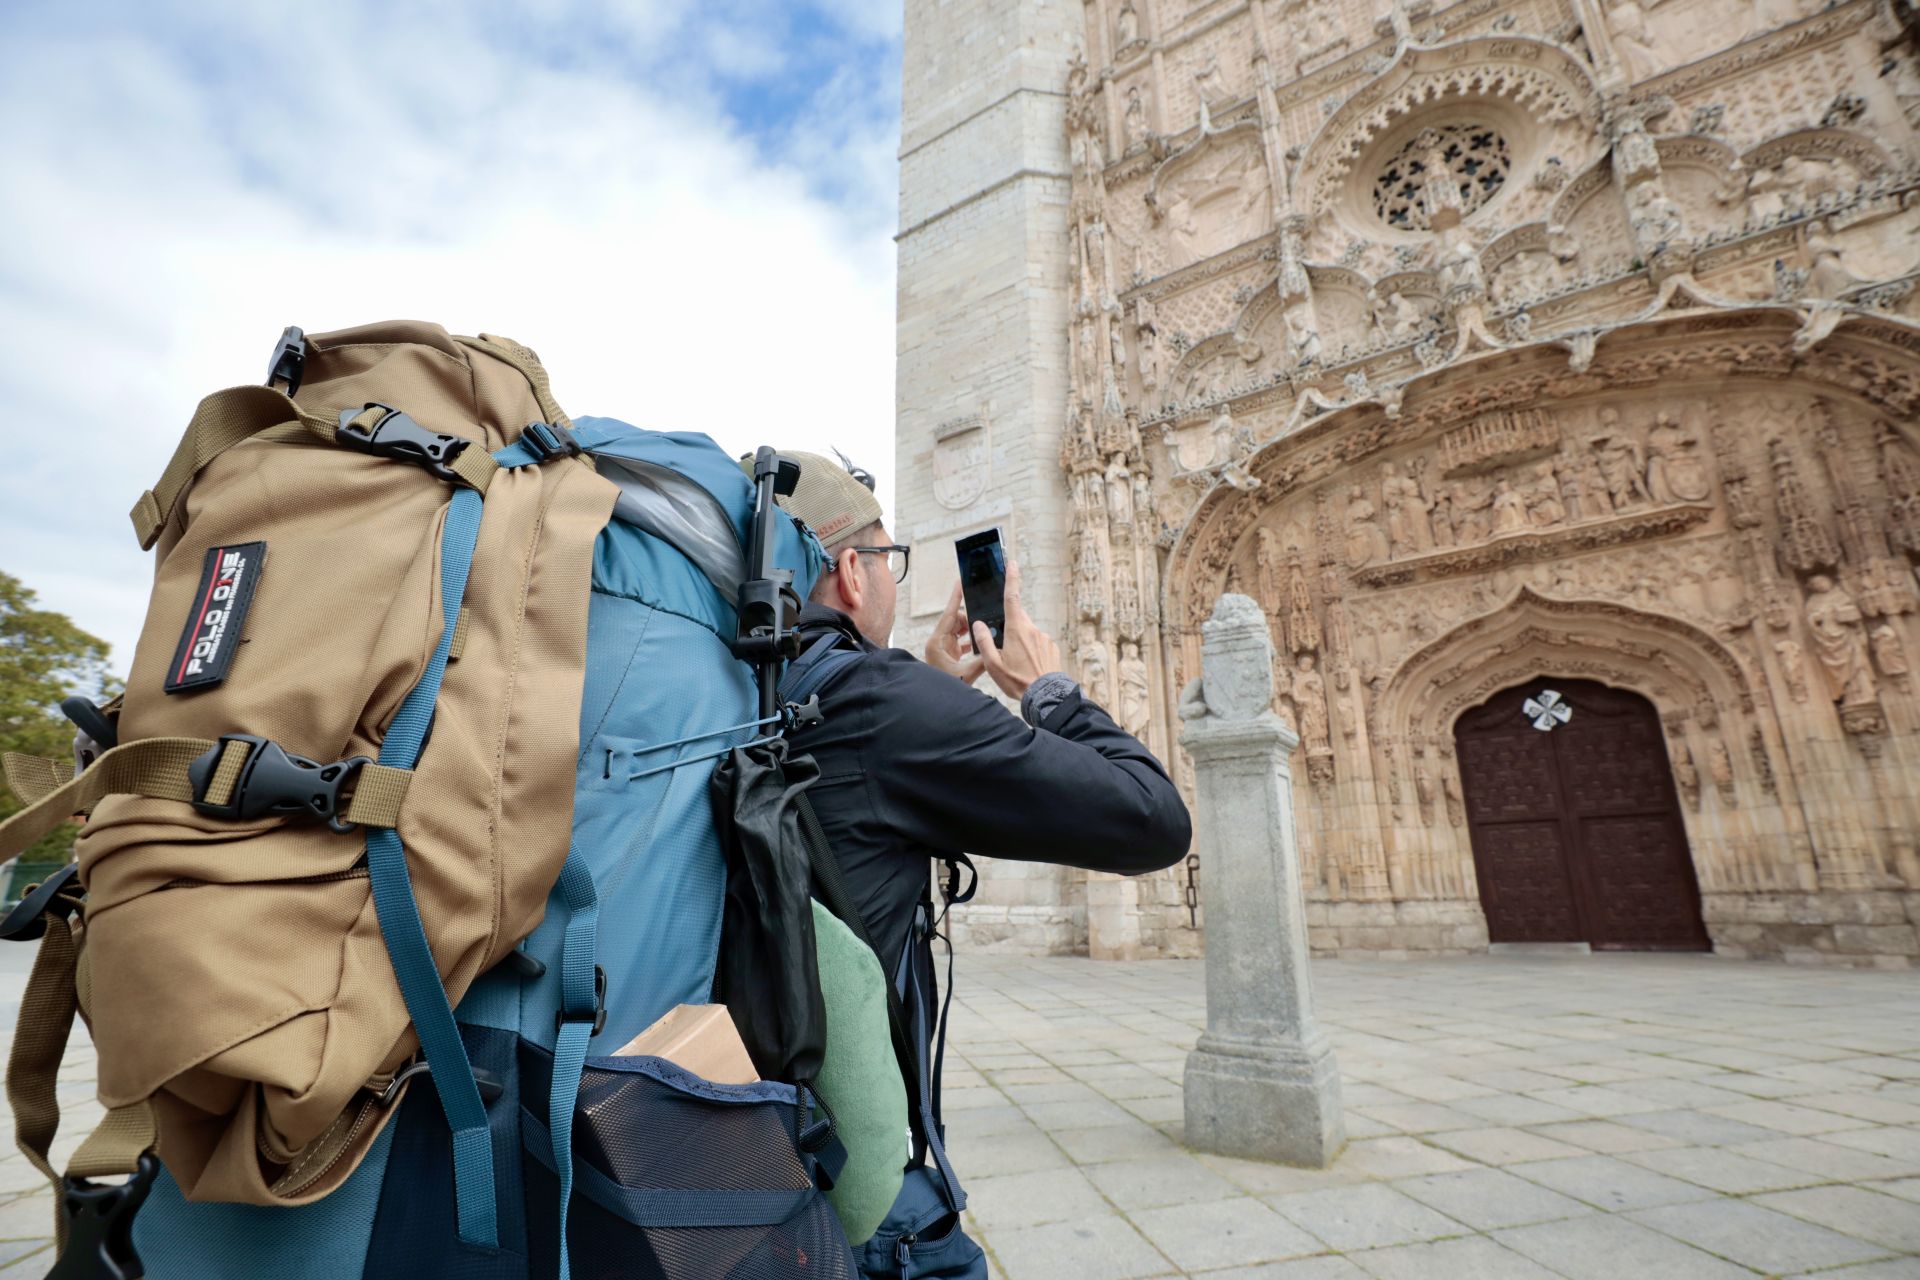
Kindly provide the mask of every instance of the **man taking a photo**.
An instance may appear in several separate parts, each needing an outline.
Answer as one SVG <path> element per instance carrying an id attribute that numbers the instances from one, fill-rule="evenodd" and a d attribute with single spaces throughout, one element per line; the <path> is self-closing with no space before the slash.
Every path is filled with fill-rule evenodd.
<path id="1" fill-rule="evenodd" d="M 787 453 L 803 465 L 799 485 L 780 505 L 813 529 L 831 558 L 801 615 L 801 676 L 829 650 L 843 650 L 817 686 L 823 722 L 791 733 L 792 749 L 812 755 L 821 769 L 810 799 L 887 973 L 912 972 L 921 1010 L 935 1009 L 930 918 L 933 863 L 978 854 L 1133 875 L 1166 868 L 1185 856 L 1192 834 L 1187 810 L 1164 767 L 1063 672 L 1058 646 L 1022 608 L 1018 563 L 1007 565 L 1004 642 L 996 644 L 984 623 L 967 626 L 958 583 L 921 659 L 887 644 L 910 554 L 887 535 L 869 475 L 815 454 Z M 980 1253 L 949 1220 L 917 1224 L 908 1220 L 915 1181 L 911 1174 L 901 1205 L 865 1252 L 869 1276 L 896 1276 L 909 1260 L 913 1276 L 973 1276 L 963 1259 Z M 983 674 L 1020 707 L 1019 715 L 972 686 Z M 952 1170 L 937 1151 L 929 1160 L 942 1181 L 952 1181 Z M 920 1029 L 931 1038 L 933 1017 L 926 1016 Z M 943 1193 L 951 1208 L 959 1188 Z"/>

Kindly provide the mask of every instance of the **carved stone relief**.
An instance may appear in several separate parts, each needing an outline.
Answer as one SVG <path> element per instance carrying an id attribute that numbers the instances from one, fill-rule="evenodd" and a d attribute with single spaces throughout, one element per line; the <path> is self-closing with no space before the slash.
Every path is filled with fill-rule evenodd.
<path id="1" fill-rule="evenodd" d="M 1272 0 L 1254 9 L 1108 0 L 1088 7 L 1089 41 L 1113 66 L 1068 83 L 1073 296 L 1067 318 L 1070 647 L 1128 727 L 1165 752 L 1182 682 L 1198 673 L 1198 631 L 1227 587 L 1252 598 L 1275 646 L 1267 698 L 1300 732 L 1302 847 L 1314 850 L 1316 894 L 1344 900 L 1473 894 L 1473 853 L 1448 720 L 1524 678 L 1551 671 L 1640 691 L 1668 718 L 1667 755 L 1703 884 L 1721 892 L 1869 883 L 1865 813 L 1900 812 L 1881 779 L 1920 766 L 1909 654 L 1920 639 L 1920 353 L 1920 208 L 1919 77 L 1910 56 L 1867 57 L 1869 6 L 1773 0 L 1596 0 L 1583 32 L 1556 3 L 1463 7 Z M 1843 799 L 1805 753 L 1813 740 L 1881 762 Z M 964 505 L 976 473 L 964 431 L 935 459 L 940 502 Z"/>

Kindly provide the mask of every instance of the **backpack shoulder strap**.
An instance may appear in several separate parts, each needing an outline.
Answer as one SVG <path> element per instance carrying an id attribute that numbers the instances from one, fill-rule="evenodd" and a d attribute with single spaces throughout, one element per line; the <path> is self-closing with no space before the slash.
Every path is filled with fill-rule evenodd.
<path id="1" fill-rule="evenodd" d="M 863 656 L 841 632 L 832 629 L 812 641 L 796 660 L 788 664 L 780 682 L 779 695 L 782 701 L 803 704 L 832 677 Z"/>

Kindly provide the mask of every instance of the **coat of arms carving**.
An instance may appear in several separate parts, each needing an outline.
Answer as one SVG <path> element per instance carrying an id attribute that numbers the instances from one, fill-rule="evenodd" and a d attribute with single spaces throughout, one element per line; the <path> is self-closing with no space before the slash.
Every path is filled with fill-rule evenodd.
<path id="1" fill-rule="evenodd" d="M 961 510 L 974 504 L 986 490 L 990 477 L 989 435 L 985 418 L 979 415 L 971 415 L 941 425 L 937 430 L 933 457 L 934 497 L 949 510 Z"/>

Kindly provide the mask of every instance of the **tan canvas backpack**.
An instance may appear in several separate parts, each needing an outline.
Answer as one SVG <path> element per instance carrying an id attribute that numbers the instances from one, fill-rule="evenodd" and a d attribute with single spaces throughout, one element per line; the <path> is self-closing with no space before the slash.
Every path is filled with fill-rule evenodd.
<path id="1" fill-rule="evenodd" d="M 93 1027 L 105 1119 L 67 1166 L 75 1179 L 127 1172 L 156 1149 L 189 1199 L 290 1206 L 325 1196 L 354 1170 L 393 1111 L 393 1082 L 420 1046 L 399 982 L 409 913 L 373 898 L 368 860 L 397 848 L 417 905 L 417 955 L 453 1002 L 533 929 L 568 852 L 591 552 L 618 491 L 568 448 L 567 424 L 531 351 L 503 337 L 455 338 L 431 323 L 394 322 L 284 340 L 270 384 L 224 390 L 202 401 L 164 474 L 132 512 L 141 543 L 158 554 L 154 588 L 110 749 L 76 778 L 69 767 L 10 756 L 6 775 L 30 806 L 0 828 L 0 857 L 15 853 L 76 812 L 90 814 L 78 846 L 78 884 L 51 881 L 15 915 L 16 928 L 45 931 L 8 1070 L 21 1147 L 60 1186 L 47 1155 L 58 1117 L 54 1080 L 76 1008 Z M 489 455 L 528 434 L 538 464 L 503 470 Z"/>

